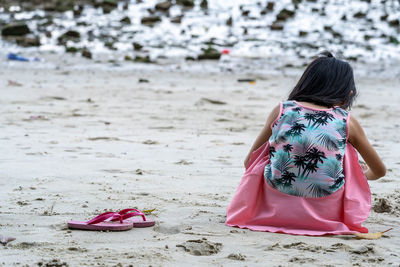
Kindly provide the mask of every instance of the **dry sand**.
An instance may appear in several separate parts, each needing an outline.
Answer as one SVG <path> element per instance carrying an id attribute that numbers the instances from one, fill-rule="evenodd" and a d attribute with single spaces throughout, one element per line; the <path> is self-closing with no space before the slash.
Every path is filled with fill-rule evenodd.
<path id="1" fill-rule="evenodd" d="M 224 226 L 225 209 L 231 199 L 243 173 L 242 161 L 272 107 L 285 98 L 298 76 L 268 75 L 258 77 L 255 85 L 237 83 L 239 75 L 186 73 L 157 71 L 76 70 L 72 68 L 31 70 L 22 63 L 0 70 L 0 146 L 2 152 L 0 158 L 0 234 L 13 236 L 18 239 L 0 248 L 0 264 L 7 266 L 15 265 L 80 266 L 90 265 L 109 266 L 292 266 L 300 264 L 311 266 L 400 266 L 400 194 L 399 185 L 400 157 L 399 132 L 400 96 L 398 89 L 399 81 L 357 77 L 360 96 L 352 112 L 360 120 L 372 142 L 388 167 L 387 177 L 370 183 L 376 207 L 365 224 L 372 232 L 394 227 L 392 231 L 379 240 L 357 240 L 348 236 L 312 237 L 256 232 Z M 105 210 L 115 210 L 136 206 L 141 209 L 156 209 L 151 215 L 157 222 L 156 227 L 115 233 L 101 232 L 71 231 L 65 227 L 69 219 L 85 220 Z M 219 104 L 211 103 L 204 98 L 223 101 Z M 149 79 L 149 83 L 138 83 L 139 78 Z M 13 83 L 9 84 L 8 80 L 18 81 L 21 85 Z"/>

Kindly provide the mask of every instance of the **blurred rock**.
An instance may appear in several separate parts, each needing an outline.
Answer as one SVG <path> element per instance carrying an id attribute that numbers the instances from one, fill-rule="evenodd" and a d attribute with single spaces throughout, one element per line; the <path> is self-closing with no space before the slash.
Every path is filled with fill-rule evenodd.
<path id="1" fill-rule="evenodd" d="M 356 13 L 353 15 L 353 17 L 358 18 L 365 18 L 366 17 L 366 13 L 364 13 L 360 11 Z"/>
<path id="2" fill-rule="evenodd" d="M 200 7 L 203 9 L 208 9 L 208 1 L 206 0 L 202 0 L 200 4 Z"/>
<path id="3" fill-rule="evenodd" d="M 78 26 L 85 26 L 85 27 L 89 25 L 87 22 L 83 21 L 79 21 L 75 24 Z"/>
<path id="4" fill-rule="evenodd" d="M 63 12 L 67 11 L 72 10 L 74 9 L 75 1 L 73 0 L 55 0 L 51 1 L 41 1 L 46 3 L 43 4 L 43 8 L 45 11 L 56 12 Z"/>
<path id="5" fill-rule="evenodd" d="M 283 30 L 283 28 L 284 28 L 282 24 L 275 22 L 271 25 L 270 24 L 270 29 L 273 30 L 277 31 L 279 30 Z"/>
<path id="6" fill-rule="evenodd" d="M 358 61 L 358 57 L 356 56 L 350 56 L 346 57 L 346 60 L 353 61 L 355 62 Z"/>
<path id="7" fill-rule="evenodd" d="M 278 20 L 276 21 L 285 21 L 290 18 L 294 16 L 295 14 L 295 12 L 287 9 L 282 9 L 277 15 L 276 19 Z"/>
<path id="8" fill-rule="evenodd" d="M 30 33 L 30 30 L 26 23 L 13 23 L 11 24 L 9 24 L 3 27 L 2 32 L 2 36 L 22 36 L 27 34 Z"/>
<path id="9" fill-rule="evenodd" d="M 49 15 L 47 15 L 44 20 L 44 21 L 39 24 L 39 30 L 40 28 L 45 29 L 45 27 L 52 25 L 54 22 L 53 16 Z"/>
<path id="10" fill-rule="evenodd" d="M 113 40 L 109 40 L 105 42 L 104 45 L 106 47 L 110 49 L 111 50 L 118 50 L 114 47 L 115 41 Z"/>
<path id="11" fill-rule="evenodd" d="M 156 16 L 152 15 L 153 16 L 148 16 L 144 17 L 141 19 L 141 23 L 147 25 L 152 25 L 156 23 L 161 21 L 161 17 L 160 16 Z"/>
<path id="12" fill-rule="evenodd" d="M 338 38 L 342 38 L 342 34 L 334 30 L 333 30 L 332 26 L 326 26 L 328 25 L 324 26 L 324 30 L 325 30 L 333 35 L 333 37 Z"/>
<path id="13" fill-rule="evenodd" d="M 127 16 L 126 16 L 119 21 L 122 23 L 127 24 L 131 24 L 131 19 Z"/>
<path id="14" fill-rule="evenodd" d="M 136 56 L 133 60 L 134 62 L 145 63 L 152 63 L 152 61 L 151 61 L 149 56 Z"/>
<path id="15" fill-rule="evenodd" d="M 173 23 L 175 23 L 180 24 L 182 20 L 183 16 L 184 15 L 179 15 L 177 16 L 176 16 L 170 19 L 172 20 L 169 20 Z"/>
<path id="16" fill-rule="evenodd" d="M 156 10 L 163 11 L 165 12 L 169 10 L 172 5 L 173 4 L 169 1 L 165 1 L 163 2 L 157 3 L 155 7 Z"/>
<path id="17" fill-rule="evenodd" d="M 73 9 L 73 13 L 75 17 L 80 16 L 82 14 L 84 7 L 81 3 L 80 5 L 75 5 Z"/>
<path id="18" fill-rule="evenodd" d="M 149 56 L 148 55 L 146 56 L 137 56 L 134 58 L 130 57 L 132 56 L 127 55 L 123 58 L 127 61 L 131 61 L 141 63 L 153 63 L 155 62 L 151 61 Z"/>
<path id="19" fill-rule="evenodd" d="M 92 59 L 92 54 L 89 50 L 85 49 L 84 49 L 81 54 L 83 57 L 90 59 Z"/>
<path id="20" fill-rule="evenodd" d="M 390 26 L 399 26 L 400 24 L 400 20 L 398 19 L 392 19 L 394 20 L 390 20 L 389 23 Z"/>
<path id="21" fill-rule="evenodd" d="M 248 10 L 243 10 L 242 12 L 242 16 L 247 17 L 250 13 L 250 11 Z"/>
<path id="22" fill-rule="evenodd" d="M 365 35 L 364 36 L 364 40 L 369 41 L 372 37 L 373 36 L 367 34 Z"/>
<path id="23" fill-rule="evenodd" d="M 390 36 L 389 38 L 389 42 L 393 44 L 398 45 L 400 44 L 399 40 L 394 36 Z"/>
<path id="24" fill-rule="evenodd" d="M 156 12 L 157 11 L 151 8 L 147 8 L 146 10 L 150 15 L 154 15 Z"/>
<path id="25" fill-rule="evenodd" d="M 198 60 L 207 60 L 205 59 L 214 60 L 219 60 L 220 56 L 221 58 L 221 53 L 213 47 L 210 46 L 206 48 L 202 48 L 202 54 L 198 55 Z"/>
<path id="26" fill-rule="evenodd" d="M 144 46 L 139 43 L 135 42 L 134 41 L 133 46 L 134 50 L 138 51 L 142 49 L 143 47 Z"/>
<path id="27" fill-rule="evenodd" d="M 226 22 L 227 27 L 228 26 L 232 26 L 233 22 L 233 21 L 232 17 L 229 17 Z"/>
<path id="28" fill-rule="evenodd" d="M 298 46 L 303 47 L 309 48 L 312 49 L 316 50 L 314 49 L 319 49 L 319 46 L 312 43 L 306 42 L 301 42 L 303 43 L 298 43 Z"/>
<path id="29" fill-rule="evenodd" d="M 26 35 L 28 36 L 18 37 L 16 39 L 16 43 L 21 46 L 26 47 L 40 46 L 40 40 L 38 36 L 30 35 Z"/>
<path id="30" fill-rule="evenodd" d="M 72 40 L 70 41 L 78 42 L 80 39 L 80 33 L 74 30 L 70 30 L 66 32 L 65 33 L 58 37 L 58 44 L 66 44 L 68 40 L 69 41 Z"/>
<path id="31" fill-rule="evenodd" d="M 275 3 L 273 2 L 268 2 L 264 9 L 261 10 L 260 14 L 263 15 L 267 14 L 268 12 L 272 12 L 274 8 Z"/>
<path id="32" fill-rule="evenodd" d="M 273 11 L 275 3 L 273 2 L 268 2 L 266 6 L 266 9 L 269 11 Z"/>
<path id="33" fill-rule="evenodd" d="M 192 0 L 176 0 L 176 4 L 181 5 L 185 7 L 190 8 L 194 7 L 194 1 Z"/>
<path id="34" fill-rule="evenodd" d="M 80 50 L 78 48 L 74 47 L 66 47 L 65 51 L 68 53 L 76 53 Z"/>
<path id="35" fill-rule="evenodd" d="M 103 12 L 104 13 L 106 14 L 109 13 L 116 8 L 117 8 L 118 4 L 118 1 L 116 0 L 103 0 L 100 4 L 101 8 L 102 6 Z"/>
<path id="36" fill-rule="evenodd" d="M 299 36 L 302 37 L 309 35 L 308 34 L 308 32 L 304 31 L 299 31 Z"/>

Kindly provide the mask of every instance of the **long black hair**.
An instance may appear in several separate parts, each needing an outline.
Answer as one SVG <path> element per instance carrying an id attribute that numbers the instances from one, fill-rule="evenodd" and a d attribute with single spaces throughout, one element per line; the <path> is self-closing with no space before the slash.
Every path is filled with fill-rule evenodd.
<path id="1" fill-rule="evenodd" d="M 331 107 L 338 105 L 345 109 L 350 109 L 357 93 L 354 80 L 353 70 L 349 63 L 336 58 L 328 51 L 323 51 L 309 64 L 298 82 L 289 95 L 288 100 L 294 100 L 308 102 L 327 107 Z"/>

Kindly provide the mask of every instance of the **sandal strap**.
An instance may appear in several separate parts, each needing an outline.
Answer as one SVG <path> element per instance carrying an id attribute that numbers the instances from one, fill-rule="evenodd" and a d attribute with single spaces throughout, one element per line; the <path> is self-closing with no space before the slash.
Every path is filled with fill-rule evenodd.
<path id="1" fill-rule="evenodd" d="M 146 219 L 144 215 L 145 214 L 141 214 L 134 212 L 130 212 L 128 213 L 127 213 L 123 215 L 122 216 L 123 220 L 131 217 L 138 216 L 142 216 L 143 220 L 146 221 Z"/>
<path id="2" fill-rule="evenodd" d="M 130 218 L 136 216 L 142 216 L 143 221 L 146 221 L 145 215 L 142 213 L 133 212 L 129 212 L 122 215 L 118 215 L 121 217 L 116 216 L 115 218 L 111 218 L 110 222 L 111 221 L 115 221 L 119 219 L 126 220 L 124 219 Z"/>
<path id="3" fill-rule="evenodd" d="M 101 214 L 100 214 L 93 218 L 87 221 L 86 220 L 86 224 L 95 224 L 106 221 L 108 219 L 113 218 L 122 217 L 121 215 L 115 212 L 106 212 Z"/>
<path id="4" fill-rule="evenodd" d="M 129 208 L 127 209 L 123 209 L 117 213 L 123 216 L 123 219 L 129 218 L 135 216 L 141 216 L 144 222 L 145 220 L 146 222 L 146 218 L 144 213 L 141 210 Z M 124 217 L 127 216 L 129 217 Z M 134 212 L 131 212 L 132 211 Z"/>
<path id="5" fill-rule="evenodd" d="M 131 211 L 134 211 L 138 213 L 144 214 L 141 210 L 132 208 L 126 208 L 128 209 L 124 209 L 118 212 L 118 213 L 122 215 L 127 213 Z"/>
<path id="6" fill-rule="evenodd" d="M 86 224 L 95 224 L 106 221 L 120 221 L 120 223 L 123 223 L 123 220 L 136 216 L 141 216 L 144 222 L 146 219 L 145 214 L 141 211 L 137 209 L 124 209 L 119 212 L 111 212 L 113 211 L 103 213 L 98 215 L 90 220 L 86 221 Z"/>

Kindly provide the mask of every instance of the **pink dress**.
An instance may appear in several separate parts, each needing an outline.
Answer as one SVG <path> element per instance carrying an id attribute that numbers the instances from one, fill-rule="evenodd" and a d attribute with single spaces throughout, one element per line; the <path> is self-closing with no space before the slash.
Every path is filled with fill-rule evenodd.
<path id="1" fill-rule="evenodd" d="M 357 152 L 350 143 L 346 144 L 343 162 L 345 181 L 344 185 L 334 193 L 324 197 L 314 198 L 295 196 L 283 193 L 273 188 L 265 179 L 263 174 L 265 167 L 269 162 L 269 143 L 267 142 L 259 148 L 253 152 L 247 166 L 245 173 L 237 190 L 231 202 L 227 208 L 227 214 L 226 225 L 260 231 L 277 232 L 298 235 L 310 235 L 315 236 L 331 234 L 352 234 L 356 232 L 367 233 L 368 229 L 361 225 L 368 217 L 371 206 L 371 195 L 368 183 L 359 163 Z"/>

